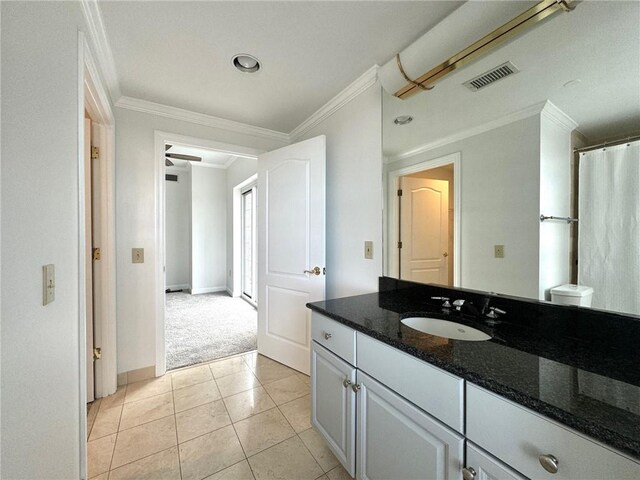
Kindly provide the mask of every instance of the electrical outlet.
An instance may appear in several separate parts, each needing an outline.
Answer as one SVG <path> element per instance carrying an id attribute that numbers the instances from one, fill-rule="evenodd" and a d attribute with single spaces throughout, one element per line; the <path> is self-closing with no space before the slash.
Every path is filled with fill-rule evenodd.
<path id="1" fill-rule="evenodd" d="M 132 263 L 144 263 L 144 248 L 132 248 Z"/>
<path id="2" fill-rule="evenodd" d="M 505 254 L 505 249 L 504 245 L 494 245 L 494 257 L 497 258 L 504 258 Z"/>
<path id="3" fill-rule="evenodd" d="M 364 258 L 367 259 L 373 259 L 373 242 L 371 241 L 365 241 L 364 244 Z"/>
<path id="4" fill-rule="evenodd" d="M 53 264 L 43 265 L 43 306 L 49 304 L 55 300 L 55 269 Z"/>

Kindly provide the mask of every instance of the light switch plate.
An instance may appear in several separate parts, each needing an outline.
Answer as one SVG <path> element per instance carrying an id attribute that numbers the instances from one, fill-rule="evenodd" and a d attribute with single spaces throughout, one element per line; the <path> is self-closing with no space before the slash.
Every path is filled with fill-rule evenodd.
<path id="1" fill-rule="evenodd" d="M 365 241 L 364 244 L 364 258 L 367 259 L 373 259 L 373 242 L 371 241 Z"/>
<path id="2" fill-rule="evenodd" d="M 494 257 L 497 258 L 504 258 L 505 253 L 505 249 L 504 245 L 494 245 Z"/>
<path id="3" fill-rule="evenodd" d="M 144 263 L 144 248 L 132 248 L 132 263 Z"/>
<path id="4" fill-rule="evenodd" d="M 55 269 L 54 264 L 43 265 L 43 306 L 53 302 L 55 299 Z"/>

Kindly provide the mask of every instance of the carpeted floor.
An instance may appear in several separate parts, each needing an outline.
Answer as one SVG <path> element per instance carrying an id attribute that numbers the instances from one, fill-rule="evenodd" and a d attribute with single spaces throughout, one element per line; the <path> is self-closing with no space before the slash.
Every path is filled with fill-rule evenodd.
<path id="1" fill-rule="evenodd" d="M 168 370 L 204 362 L 228 356 L 257 349 L 257 311 L 245 301 L 239 298 L 233 298 L 225 293 L 218 293 L 191 295 L 187 293 L 166 293 L 165 337 L 166 347 L 166 365 Z"/>

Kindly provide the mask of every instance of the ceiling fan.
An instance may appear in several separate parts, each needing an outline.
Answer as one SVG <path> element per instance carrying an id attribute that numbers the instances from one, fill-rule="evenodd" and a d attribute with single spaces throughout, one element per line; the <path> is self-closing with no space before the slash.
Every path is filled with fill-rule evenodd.
<path id="1" fill-rule="evenodd" d="M 202 161 L 202 158 L 200 157 L 189 155 L 174 153 L 166 153 L 174 145 L 166 144 L 165 145 L 165 166 L 169 167 L 174 165 L 171 159 L 179 160 L 194 161 Z"/>

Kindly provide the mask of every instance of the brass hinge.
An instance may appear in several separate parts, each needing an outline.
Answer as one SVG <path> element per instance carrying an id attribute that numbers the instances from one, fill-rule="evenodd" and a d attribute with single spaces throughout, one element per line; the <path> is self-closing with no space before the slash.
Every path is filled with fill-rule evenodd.
<path id="1" fill-rule="evenodd" d="M 401 197 L 403 194 L 403 193 L 402 189 L 398 189 L 397 192 L 397 196 Z"/>
<path id="2" fill-rule="evenodd" d="M 94 361 L 101 358 L 101 347 L 94 347 L 93 352 L 93 359 Z"/>
<path id="3" fill-rule="evenodd" d="M 93 249 L 93 253 L 92 255 L 93 261 L 99 261 L 101 258 L 101 252 L 100 248 L 95 248 Z"/>
<path id="4" fill-rule="evenodd" d="M 401 249 L 402 247 L 402 241 L 398 241 L 398 248 Z"/>
<path id="5" fill-rule="evenodd" d="M 94 159 L 98 159 L 99 157 L 99 147 L 92 146 L 91 149 L 91 158 Z"/>

